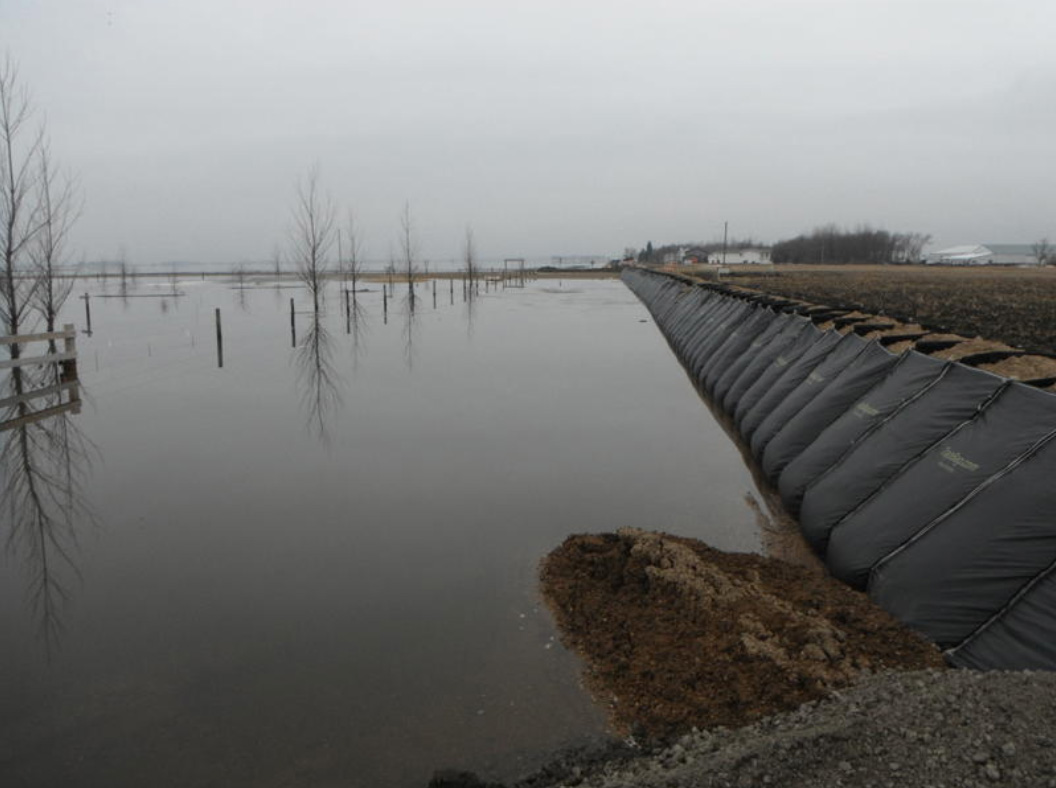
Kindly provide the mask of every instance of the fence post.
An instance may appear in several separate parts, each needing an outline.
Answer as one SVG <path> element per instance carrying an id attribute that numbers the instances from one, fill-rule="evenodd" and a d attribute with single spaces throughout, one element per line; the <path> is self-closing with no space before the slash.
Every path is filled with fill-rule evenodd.
<path id="1" fill-rule="evenodd" d="M 87 332 L 90 336 L 92 332 L 92 326 L 90 306 L 90 295 L 86 292 L 83 296 L 85 302 L 86 320 Z"/>
<path id="2" fill-rule="evenodd" d="M 215 310 L 216 332 L 218 367 L 223 369 L 223 349 L 222 338 L 221 315 L 221 311 L 218 306 Z"/>
<path id="3" fill-rule="evenodd" d="M 73 384 L 69 390 L 69 401 L 74 405 L 73 412 L 78 414 L 81 408 L 78 383 L 79 379 L 76 356 L 76 330 L 74 324 L 65 324 L 63 328 L 66 335 L 64 342 L 64 350 L 68 355 L 73 353 L 74 357 L 62 363 L 62 380 Z M 88 304 L 86 295 L 86 306 Z"/>

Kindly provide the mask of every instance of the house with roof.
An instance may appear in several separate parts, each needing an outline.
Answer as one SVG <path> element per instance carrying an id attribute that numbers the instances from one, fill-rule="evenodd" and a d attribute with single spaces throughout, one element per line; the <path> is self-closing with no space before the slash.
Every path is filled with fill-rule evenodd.
<path id="1" fill-rule="evenodd" d="M 769 247 L 745 247 L 747 248 L 728 249 L 724 252 L 720 249 L 711 251 L 707 257 L 708 263 L 732 265 L 741 264 L 767 264 L 771 262 L 771 251 Z"/>

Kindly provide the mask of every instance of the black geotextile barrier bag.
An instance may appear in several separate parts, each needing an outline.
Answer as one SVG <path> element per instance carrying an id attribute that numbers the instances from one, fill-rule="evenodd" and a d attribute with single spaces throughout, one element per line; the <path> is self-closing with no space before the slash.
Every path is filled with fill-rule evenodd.
<path id="1" fill-rule="evenodd" d="M 752 434 L 751 449 L 753 456 L 759 459 L 769 442 L 784 426 L 796 414 L 831 384 L 832 380 L 851 364 L 869 343 L 854 333 L 838 337 L 836 344 L 812 369 L 806 370 L 802 379 L 773 405 Z M 778 387 L 790 385 L 791 381 L 782 380 Z"/>
<path id="2" fill-rule="evenodd" d="M 855 443 L 889 416 L 921 393 L 927 386 L 935 383 L 952 362 L 931 358 L 913 350 L 908 350 L 900 356 L 889 373 L 856 402 L 845 410 L 793 459 L 781 471 L 778 485 L 785 508 L 792 514 L 797 514 L 806 487 L 836 463 Z M 779 434 L 770 445 L 773 446 L 783 435 Z"/>
<path id="3" fill-rule="evenodd" d="M 697 288 L 691 288 L 678 291 L 658 305 L 656 316 L 657 322 L 670 343 L 675 347 L 679 347 L 689 325 L 701 318 L 706 301 L 707 293 Z"/>
<path id="4" fill-rule="evenodd" d="M 1056 564 L 1052 564 L 1013 600 L 1006 608 L 1002 609 L 960 646 L 946 653 L 949 661 L 956 666 L 974 669 L 1051 670 L 1056 666 L 1056 612 Z"/>
<path id="5" fill-rule="evenodd" d="M 814 549 L 822 555 L 826 552 L 830 532 L 838 521 L 853 510 L 903 467 L 956 427 L 975 415 L 977 411 L 1006 381 L 999 376 L 954 363 L 937 382 L 894 413 L 858 442 L 835 464 L 810 484 L 804 492 L 799 517 L 801 532 Z"/>
<path id="6" fill-rule="evenodd" d="M 682 359 L 687 359 L 697 352 L 698 345 L 711 341 L 716 327 L 735 306 L 728 298 L 714 293 L 710 293 L 704 304 L 699 308 L 698 313 L 693 320 L 686 323 Z"/>
<path id="7" fill-rule="evenodd" d="M 677 326 L 668 325 L 666 329 L 672 341 L 672 345 L 680 360 L 684 360 L 701 338 L 708 336 L 710 328 L 715 322 L 718 314 L 727 308 L 724 298 L 702 290 L 698 297 L 686 298 L 688 312 L 684 316 L 680 314 Z"/>
<path id="8" fill-rule="evenodd" d="M 728 299 L 729 307 L 716 312 L 716 319 L 708 328 L 706 334 L 702 335 L 691 351 L 687 354 L 686 365 L 694 379 L 699 379 L 710 362 L 714 353 L 729 337 L 736 327 L 746 321 L 753 310 L 753 305 L 736 299 Z"/>
<path id="9" fill-rule="evenodd" d="M 943 513 L 1037 444 L 1056 428 L 1056 397 L 1047 392 L 1014 382 L 1006 386 L 969 422 L 952 431 L 886 483 L 868 500 L 841 520 L 831 532 L 825 559 L 832 575 L 857 588 L 865 588 L 872 567 Z"/>
<path id="10" fill-rule="evenodd" d="M 811 322 L 805 318 L 783 313 L 774 314 L 769 326 L 750 341 L 743 351 L 716 380 L 710 392 L 714 402 L 729 411 L 726 401 L 726 395 L 750 365 L 757 363 L 759 370 L 773 359 L 767 353 L 776 353 L 800 331 L 804 330 Z M 757 377 L 758 373 L 742 381 L 745 390 Z"/>
<path id="11" fill-rule="evenodd" d="M 1049 423 L 1054 432 L 1037 448 L 937 518 L 874 566 L 869 585 L 870 595 L 887 610 L 943 647 L 957 646 L 1056 561 L 1056 486 L 1052 477 L 1056 462 L 1056 423 Z M 1051 610 L 1046 622 L 1036 622 L 1051 634 L 1056 632 L 1056 610 Z"/>
<path id="12" fill-rule="evenodd" d="M 811 372 L 843 339 L 838 333 L 828 331 L 819 333 L 814 343 L 795 359 L 789 361 L 786 367 L 773 376 L 764 373 L 746 393 L 742 401 L 746 406 L 738 418 L 737 425 L 743 440 L 750 442 L 756 430 L 770 414 Z"/>
<path id="13" fill-rule="evenodd" d="M 761 465 L 765 476 L 772 482 L 777 479 L 784 469 L 810 445 L 824 429 L 846 412 L 866 392 L 873 388 L 893 367 L 899 358 L 874 341 L 866 344 L 863 350 L 832 378 L 830 383 L 817 386 L 820 390 L 793 416 L 782 422 L 777 432 L 767 443 L 761 459 Z M 756 432 L 757 438 L 762 430 Z"/>
<path id="14" fill-rule="evenodd" d="M 728 310 L 728 306 L 721 302 L 713 308 L 710 304 L 704 310 L 704 320 L 697 322 L 688 334 L 681 351 L 677 353 L 679 360 L 682 364 L 691 378 L 695 379 L 695 370 L 699 362 L 695 360 L 701 351 L 701 347 L 711 344 L 716 327 Z"/>
<path id="15" fill-rule="evenodd" d="M 724 300 L 712 293 L 702 288 L 694 288 L 680 296 L 678 302 L 667 319 L 666 328 L 672 336 L 676 337 L 681 347 L 697 329 L 698 324 L 709 320 L 714 311 L 723 307 Z"/>
<path id="16" fill-rule="evenodd" d="M 743 321 L 734 326 L 723 343 L 714 350 L 707 364 L 703 365 L 697 380 L 699 386 L 710 394 L 716 381 L 736 362 L 740 360 L 753 341 L 774 324 L 775 315 L 769 307 L 752 305 L 751 310 Z"/>
<path id="17" fill-rule="evenodd" d="M 784 374 L 788 368 L 813 347 L 817 346 L 827 336 L 805 318 L 802 323 L 793 323 L 788 334 L 782 336 L 783 341 L 761 349 L 757 359 L 750 364 L 730 388 L 723 402 L 723 407 L 731 416 L 736 424 L 766 394 L 773 382 Z"/>

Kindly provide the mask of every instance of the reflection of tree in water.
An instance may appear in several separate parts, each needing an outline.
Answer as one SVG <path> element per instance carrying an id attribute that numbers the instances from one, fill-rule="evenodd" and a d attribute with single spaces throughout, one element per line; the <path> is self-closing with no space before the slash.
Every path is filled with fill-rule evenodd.
<path id="1" fill-rule="evenodd" d="M 420 319 L 416 305 L 413 289 L 410 289 L 403 302 L 403 315 L 404 319 L 403 326 L 404 354 L 406 364 L 408 369 L 413 369 L 415 354 L 415 333 L 419 326 Z"/>
<path id="2" fill-rule="evenodd" d="M 248 305 L 246 281 L 246 273 L 245 266 L 241 265 L 236 270 L 235 274 L 236 282 L 236 301 L 237 305 L 241 311 L 248 312 Z"/>
<path id="3" fill-rule="evenodd" d="M 302 388 L 301 396 L 309 429 L 324 443 L 329 443 L 331 421 L 342 403 L 340 388 L 341 378 L 333 362 L 333 345 L 329 331 L 323 323 L 321 313 L 312 311 L 308 328 L 296 351 L 296 360 L 298 371 L 298 382 Z"/>
<path id="4" fill-rule="evenodd" d="M 37 630 L 49 655 L 57 645 L 61 629 L 61 613 L 69 594 L 69 582 L 78 576 L 75 558 L 78 529 L 95 521 L 86 501 L 85 488 L 95 450 L 68 413 L 61 413 L 0 433 L 0 519 L 5 551 L 14 562 L 24 568 L 27 578 L 27 599 L 37 623 Z M 53 385 L 58 382 L 58 369 L 50 364 L 44 371 L 28 375 L 28 368 L 16 369 L 4 383 L 4 395 Z M 0 416 L 4 421 L 28 415 L 33 411 L 23 402 L 7 408 Z M 35 399 L 40 409 L 58 405 L 57 397 Z"/>
<path id="5" fill-rule="evenodd" d="M 361 352 L 366 350 L 366 338 L 369 332 L 369 315 L 364 306 L 360 304 L 354 287 L 348 293 L 346 307 L 346 333 L 352 336 L 352 350 L 353 364 L 357 364 Z"/>
<path id="6" fill-rule="evenodd" d="M 478 304 L 480 298 L 479 291 L 475 285 L 475 282 L 470 282 L 464 293 L 464 313 L 466 320 L 467 332 L 467 336 L 472 337 L 474 330 L 474 325 Z"/>

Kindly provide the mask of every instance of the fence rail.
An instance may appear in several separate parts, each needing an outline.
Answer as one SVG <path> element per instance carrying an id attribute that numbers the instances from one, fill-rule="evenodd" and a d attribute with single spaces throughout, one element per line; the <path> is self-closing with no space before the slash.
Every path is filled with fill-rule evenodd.
<path id="1" fill-rule="evenodd" d="M 23 427 L 41 420 L 67 412 L 79 413 L 81 408 L 77 367 L 76 330 L 72 324 L 66 324 L 62 331 L 8 336 L 0 336 L 0 347 L 7 346 L 12 347 L 11 357 L 0 360 L 0 370 L 20 370 L 25 367 L 45 365 L 54 365 L 58 367 L 57 383 L 22 392 L 0 399 L 0 412 L 4 418 L 0 423 L 0 432 Z M 19 355 L 22 346 L 34 343 L 60 341 L 64 344 L 61 351 L 28 356 Z M 30 401 L 48 397 L 59 397 L 58 404 L 36 410 L 28 408 Z M 67 395 L 66 401 L 62 401 L 63 394 Z"/>

